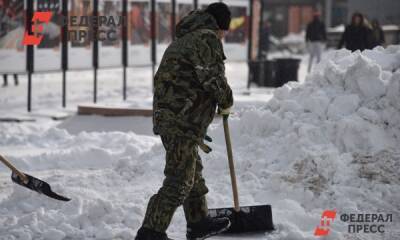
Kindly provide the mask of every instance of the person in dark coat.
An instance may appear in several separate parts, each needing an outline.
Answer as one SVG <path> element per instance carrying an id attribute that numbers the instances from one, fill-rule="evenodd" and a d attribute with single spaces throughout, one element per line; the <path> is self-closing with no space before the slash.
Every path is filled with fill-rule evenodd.
<path id="1" fill-rule="evenodd" d="M 228 229 L 231 224 L 229 218 L 221 217 L 213 217 L 208 214 L 206 194 L 209 192 L 202 173 L 203 169 L 202 161 L 197 149 L 207 150 L 204 139 L 209 139 L 206 134 L 208 127 L 214 118 L 217 107 L 221 115 L 229 116 L 229 109 L 233 104 L 233 96 L 232 91 L 225 76 L 224 60 L 226 59 L 223 48 L 222 40 L 225 34 L 229 30 L 231 19 L 231 13 L 228 6 L 221 2 L 209 4 L 206 9 L 193 11 L 179 21 L 176 27 L 176 37 L 166 50 L 154 79 L 153 116 L 153 131 L 156 135 L 160 135 L 166 154 L 164 173 L 165 177 L 161 187 L 149 200 L 142 225 L 137 234 L 135 240 L 169 240 L 166 232 L 178 207 L 183 205 L 186 221 L 186 240 L 195 240 L 204 239 L 220 233 Z"/>
<path id="2" fill-rule="evenodd" d="M 338 48 L 342 48 L 343 46 L 347 49 L 353 51 L 359 50 L 362 51 L 369 48 L 370 46 L 369 40 L 370 38 L 370 31 L 366 25 L 365 27 L 364 20 L 364 16 L 360 13 L 354 13 L 352 17 L 352 19 L 351 24 L 346 27 L 344 32 L 339 43 L 339 44 Z"/>
<path id="3" fill-rule="evenodd" d="M 313 19 L 307 26 L 306 33 L 305 39 L 306 38 L 307 47 L 309 51 L 310 55 L 308 68 L 308 72 L 310 72 L 312 67 L 312 64 L 315 57 L 316 59 L 318 64 L 320 62 L 323 48 L 324 48 L 324 44 L 326 40 L 326 30 L 325 25 L 320 19 L 320 13 L 315 11 Z"/>
<path id="4" fill-rule="evenodd" d="M 373 48 L 377 46 L 382 46 L 385 42 L 385 38 L 383 30 L 380 25 L 378 20 L 376 19 L 375 18 L 372 22 L 372 37 L 371 48 Z"/>

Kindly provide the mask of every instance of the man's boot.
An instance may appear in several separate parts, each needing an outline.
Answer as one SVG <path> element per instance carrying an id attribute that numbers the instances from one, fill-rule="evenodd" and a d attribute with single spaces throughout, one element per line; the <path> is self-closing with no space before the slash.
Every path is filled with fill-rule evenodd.
<path id="1" fill-rule="evenodd" d="M 188 240 L 200 240 L 205 239 L 212 236 L 217 235 L 225 231 L 229 228 L 231 223 L 229 219 L 224 217 L 219 218 L 215 218 L 207 217 L 196 223 L 188 223 L 187 226 L 187 235 L 186 235 Z"/>
<path id="2" fill-rule="evenodd" d="M 150 229 L 141 227 L 138 231 L 135 240 L 173 240 L 169 238 L 168 238 L 167 234 L 154 231 Z"/>

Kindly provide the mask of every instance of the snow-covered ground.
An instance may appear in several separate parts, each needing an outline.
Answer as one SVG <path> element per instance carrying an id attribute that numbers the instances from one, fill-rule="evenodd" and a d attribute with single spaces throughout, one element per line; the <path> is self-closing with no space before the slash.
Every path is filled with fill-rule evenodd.
<path id="1" fill-rule="evenodd" d="M 400 70 L 394 71 L 400 67 L 400 46 L 350 54 L 344 50 L 329 52 L 324 55 L 324 61 L 304 80 L 307 60 L 304 56 L 301 71 L 301 83 L 291 83 L 274 91 L 270 89 L 246 89 L 247 67 L 240 63 L 227 63 L 227 74 L 235 93 L 235 112 L 230 121 L 241 203 L 246 205 L 271 203 L 277 230 L 273 233 L 248 236 L 228 237 L 215 239 L 285 239 L 289 240 L 314 239 L 314 228 L 319 225 L 322 212 L 327 209 L 337 209 L 338 216 L 333 223 L 331 233 L 323 239 L 400 239 L 400 152 L 398 148 L 400 141 Z M 96 116 L 74 116 L 63 122 L 56 122 L 42 116 L 41 112 L 58 111 L 73 113 L 77 104 L 92 101 L 91 72 L 68 73 L 68 110 L 60 109 L 61 74 L 34 75 L 34 112 L 30 115 L 25 114 L 26 89 L 22 86 L 0 89 L 0 115 L 14 115 L 32 116 L 38 121 L 23 123 L 0 123 L 0 151 L 22 170 L 49 182 L 55 191 L 72 198 L 68 203 L 52 200 L 11 183 L 9 171 L 0 165 L 0 239 L 133 239 L 137 229 L 140 225 L 148 199 L 160 186 L 163 176 L 164 151 L 158 137 L 152 135 L 151 119 L 135 117 L 108 118 Z M 208 198 L 210 207 L 232 206 L 230 182 L 221 122 L 217 118 L 209 129 L 209 134 L 214 140 L 211 145 L 213 153 L 201 155 L 205 164 L 204 172 L 210 191 Z M 151 94 L 150 69 L 130 69 L 128 102 L 121 102 L 121 73 L 116 70 L 101 71 L 99 82 L 99 102 L 103 104 L 139 107 L 151 107 Z M 348 224 L 340 221 L 339 214 L 367 214 L 381 213 L 393 215 L 393 223 L 385 223 L 385 233 L 369 233 L 361 234 L 347 233 Z M 179 209 L 169 230 L 173 236 L 183 236 L 185 231 L 184 213 Z"/>

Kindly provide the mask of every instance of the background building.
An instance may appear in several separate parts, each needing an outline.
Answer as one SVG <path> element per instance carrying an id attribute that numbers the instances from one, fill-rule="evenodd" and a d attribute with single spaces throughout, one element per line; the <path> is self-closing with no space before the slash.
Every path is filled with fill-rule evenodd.
<path id="1" fill-rule="evenodd" d="M 313 11 L 315 9 L 322 9 L 323 5 L 323 1 L 319 0 L 264 0 L 264 4 L 263 19 L 269 21 L 270 25 L 270 30 L 271 34 L 277 37 L 282 37 L 290 33 L 297 33 L 301 32 L 309 21 L 311 20 Z"/>
<path id="2" fill-rule="evenodd" d="M 299 33 L 304 30 L 307 24 L 311 20 L 314 9 L 320 11 L 323 19 L 328 27 L 335 27 L 340 25 L 347 24 L 350 19 L 352 14 L 356 11 L 363 13 L 370 19 L 378 19 L 382 25 L 400 25 L 400 0 L 263 0 L 264 8 L 263 15 L 263 19 L 270 21 L 270 30 L 271 34 L 277 37 L 282 37 L 287 35 L 290 33 Z"/>
<path id="3" fill-rule="evenodd" d="M 358 11 L 363 13 L 370 19 L 378 19 L 381 24 L 392 25 L 400 25 L 400 0 L 348 0 L 347 6 L 348 10 L 348 15 L 347 19 L 350 19 L 351 15 L 354 11 Z"/>

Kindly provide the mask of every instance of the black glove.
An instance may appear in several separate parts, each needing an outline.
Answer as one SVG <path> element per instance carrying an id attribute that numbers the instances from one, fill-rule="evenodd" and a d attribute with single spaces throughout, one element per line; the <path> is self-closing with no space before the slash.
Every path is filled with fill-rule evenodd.
<path id="1" fill-rule="evenodd" d="M 211 137 L 206 134 L 204 138 L 206 141 L 211 142 L 213 141 Z"/>

